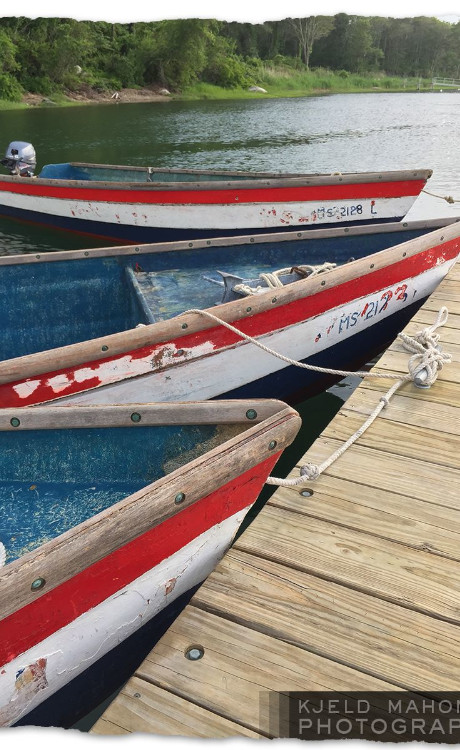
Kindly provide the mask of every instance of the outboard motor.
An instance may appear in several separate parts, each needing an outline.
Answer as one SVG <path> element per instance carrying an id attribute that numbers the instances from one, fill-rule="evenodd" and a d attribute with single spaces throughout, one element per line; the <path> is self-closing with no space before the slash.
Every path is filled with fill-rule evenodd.
<path id="1" fill-rule="evenodd" d="M 12 141 L 9 145 L 4 158 L 0 162 L 5 167 L 9 170 L 11 175 L 17 175 L 27 177 L 32 177 L 36 166 L 36 155 L 34 147 L 30 143 L 19 141 Z"/>

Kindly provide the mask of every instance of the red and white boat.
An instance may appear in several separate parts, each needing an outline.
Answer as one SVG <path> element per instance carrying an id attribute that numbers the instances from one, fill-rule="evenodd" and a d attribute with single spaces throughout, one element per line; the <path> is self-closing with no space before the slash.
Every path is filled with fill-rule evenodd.
<path id="1" fill-rule="evenodd" d="M 321 226 L 345 226 L 398 221 L 404 217 L 425 185 L 432 172 L 424 169 L 366 173 L 296 174 L 151 168 L 77 163 L 50 164 L 43 167 L 37 178 L 32 176 L 37 162 L 32 144 L 16 141 L 10 144 L 2 163 L 11 171 L 10 175 L 0 176 L 0 214 L 103 237 L 113 241 L 146 242 L 168 241 L 304 229 Z"/>
<path id="2" fill-rule="evenodd" d="M 361 227 L 348 230 L 319 230 L 306 233 L 184 243 L 0 257 L 0 406 L 16 408 L 48 402 L 84 404 L 207 399 L 219 397 L 272 397 L 295 402 L 330 383 L 324 374 L 303 370 L 266 352 L 223 325 L 223 321 L 290 359 L 340 370 L 358 368 L 394 339 L 443 278 L 460 253 L 460 223 L 446 224 L 433 232 L 431 222 L 373 228 Z M 351 253 L 357 259 L 315 275 L 306 264 L 345 260 Z M 367 255 L 369 248 L 387 247 Z M 276 269 L 274 286 L 267 284 Z"/>
<path id="3" fill-rule="evenodd" d="M 96 663 L 176 599 L 206 578 L 229 546 L 249 508 L 253 505 L 282 450 L 293 441 L 301 423 L 298 413 L 279 401 L 237 401 L 69 408 L 41 407 L 34 409 L 0 411 L 0 542 L 0 662 L 0 726 L 11 726 Z M 120 648 L 116 657 L 120 676 Z"/>

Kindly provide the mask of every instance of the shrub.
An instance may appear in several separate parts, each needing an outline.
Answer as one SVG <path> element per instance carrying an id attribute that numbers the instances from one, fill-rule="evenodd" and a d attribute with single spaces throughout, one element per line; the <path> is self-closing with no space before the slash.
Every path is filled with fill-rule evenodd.
<path id="1" fill-rule="evenodd" d="M 20 101 L 23 93 L 23 89 L 14 77 L 10 75 L 5 73 L 0 73 L 0 99 L 3 99 L 13 101 Z"/>

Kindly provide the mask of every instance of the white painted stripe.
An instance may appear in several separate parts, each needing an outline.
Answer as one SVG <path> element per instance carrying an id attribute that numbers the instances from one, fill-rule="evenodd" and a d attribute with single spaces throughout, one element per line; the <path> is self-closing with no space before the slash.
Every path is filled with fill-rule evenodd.
<path id="1" fill-rule="evenodd" d="M 78 219 L 139 227 L 176 228 L 181 229 L 230 229 L 261 228 L 270 229 L 280 227 L 334 224 L 338 222 L 376 221 L 405 215 L 415 201 L 416 196 L 389 198 L 273 203 L 213 204 L 204 205 L 188 204 L 131 204 L 96 201 L 77 201 L 37 196 L 30 196 L 1 191 L 0 196 L 0 205 L 73 219 Z"/>
<path id="2" fill-rule="evenodd" d="M 87 612 L 1 668 L 0 687 L 0 726 L 9 726 L 53 694 L 133 633 L 179 596 L 203 580 L 210 574 L 230 545 L 235 534 L 249 509 L 249 506 L 203 533 L 180 550 L 97 606 Z M 20 689 L 16 689 L 16 676 L 19 670 L 27 669 L 29 665 L 37 665 L 40 659 L 45 659 L 47 664 L 35 667 L 36 677 L 24 682 Z"/>
<path id="3" fill-rule="evenodd" d="M 125 403 L 143 401 L 204 400 L 220 395 L 284 368 L 287 364 L 247 342 L 243 342 L 192 360 L 194 349 L 187 350 L 183 356 L 188 360 L 159 372 L 152 372 L 152 356 L 137 361 L 133 366 L 140 375 L 142 365 L 146 374 L 77 394 L 64 397 L 53 403 L 59 405 L 67 403 L 88 404 Z M 405 279 L 376 293 L 358 299 L 308 320 L 260 337 L 260 341 L 276 351 L 295 360 L 303 360 L 325 350 L 401 310 L 413 302 L 429 295 L 436 287 L 456 260 L 443 263 L 413 278 Z M 386 310 L 366 319 L 359 316 L 355 324 L 346 329 L 340 326 L 341 319 L 363 309 L 366 302 L 373 305 L 380 302 L 382 293 L 388 289 L 394 294 Z M 112 364 L 112 378 L 120 378 L 119 359 L 111 363 L 103 363 L 104 378 L 108 375 L 107 365 Z M 407 284 L 407 298 L 405 302 L 395 300 L 396 289 Z M 88 378 L 92 379 L 101 372 L 97 366 L 87 365 L 84 369 Z"/>

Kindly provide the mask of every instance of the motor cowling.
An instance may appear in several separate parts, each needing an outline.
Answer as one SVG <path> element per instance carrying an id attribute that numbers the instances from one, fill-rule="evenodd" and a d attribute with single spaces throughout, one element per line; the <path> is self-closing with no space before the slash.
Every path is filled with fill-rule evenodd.
<path id="1" fill-rule="evenodd" d="M 9 145 L 6 151 L 5 156 L 0 162 L 12 175 L 27 176 L 32 177 L 36 166 L 36 154 L 33 145 L 29 143 L 21 141 L 12 141 Z"/>

